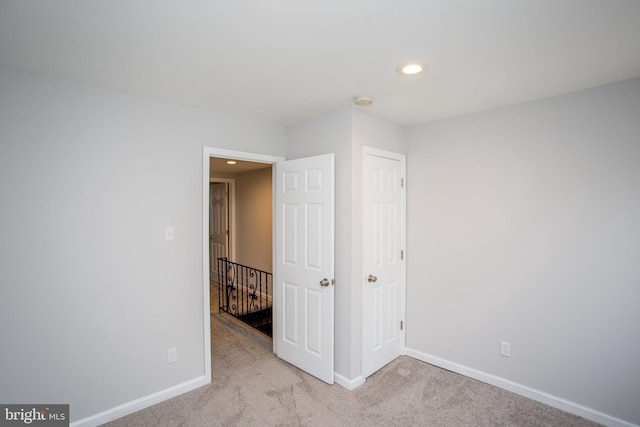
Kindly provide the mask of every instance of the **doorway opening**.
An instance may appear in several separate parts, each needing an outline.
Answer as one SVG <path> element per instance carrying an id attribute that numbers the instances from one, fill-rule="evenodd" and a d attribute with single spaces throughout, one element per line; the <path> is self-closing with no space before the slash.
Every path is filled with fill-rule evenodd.
<path id="1" fill-rule="evenodd" d="M 273 254 L 272 163 L 244 160 L 236 156 L 215 157 L 211 156 L 209 160 L 209 200 L 208 255 L 210 300 L 210 313 L 222 312 L 230 315 L 270 337 L 272 336 L 272 320 L 273 282 L 272 278 Z"/>
<path id="2" fill-rule="evenodd" d="M 277 356 L 316 377 L 330 384 L 334 383 L 334 275 L 334 189 L 335 165 L 334 153 L 287 161 L 283 158 L 204 147 L 203 152 L 203 280 L 205 308 L 204 331 L 205 375 L 211 382 L 212 342 L 211 332 L 213 321 L 210 299 L 211 294 L 209 248 L 209 187 L 211 176 L 211 158 L 231 159 L 275 165 L 271 171 L 272 233 L 271 265 L 275 274 L 273 290 L 273 332 L 272 347 Z M 236 239 L 236 258 L 241 245 Z"/>

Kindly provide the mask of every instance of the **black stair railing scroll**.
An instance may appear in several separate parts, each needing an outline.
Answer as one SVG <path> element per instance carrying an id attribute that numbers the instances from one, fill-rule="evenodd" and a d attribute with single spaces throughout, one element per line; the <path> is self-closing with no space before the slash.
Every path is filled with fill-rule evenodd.
<path id="1" fill-rule="evenodd" d="M 269 336 L 272 336 L 272 274 L 261 270 L 230 261 L 225 257 L 218 259 L 219 309 L 239 319 Z"/>

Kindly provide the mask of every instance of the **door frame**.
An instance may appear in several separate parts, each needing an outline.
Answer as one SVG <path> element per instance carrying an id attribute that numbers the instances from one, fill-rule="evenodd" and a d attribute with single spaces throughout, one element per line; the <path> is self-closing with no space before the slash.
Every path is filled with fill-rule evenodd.
<path id="1" fill-rule="evenodd" d="M 210 158 L 214 157 L 248 161 L 274 165 L 273 164 L 286 160 L 282 157 L 232 150 L 203 146 L 202 204 L 203 211 L 202 220 L 202 270 L 203 292 L 203 330 L 204 360 L 204 373 L 207 383 L 211 383 L 212 376 L 211 367 L 211 340 L 210 317 L 211 313 L 210 306 L 210 284 L 209 280 L 210 276 L 209 253 L 209 194 L 210 172 Z M 275 214 L 273 225 L 274 234 L 276 231 Z M 275 173 L 275 168 L 272 168 L 272 173 Z M 277 330 L 274 326 L 274 334 Z M 275 202 L 273 206 L 275 210 Z"/>
<path id="2" fill-rule="evenodd" d="M 367 155 L 372 155 L 390 159 L 400 161 L 400 165 L 403 184 L 401 195 L 400 234 L 400 245 L 403 249 L 404 253 L 404 262 L 402 263 L 401 276 L 400 316 L 403 321 L 404 326 L 400 337 L 401 341 L 401 355 L 406 353 L 406 263 L 407 258 L 406 243 L 406 199 L 407 188 L 406 175 L 406 155 L 379 149 L 367 146 L 362 146 L 362 201 L 364 206 L 365 182 L 366 178 L 365 161 Z M 365 331 L 367 323 L 366 314 L 367 312 L 364 306 L 364 297 L 366 289 L 367 266 L 362 262 L 362 324 L 361 339 L 362 351 L 361 355 L 362 377 L 366 382 L 366 374 Z M 365 210 L 363 205 L 362 214 L 362 236 L 366 232 L 365 228 Z M 364 242 L 364 237 L 361 242 L 362 246 L 362 255 L 365 251 Z"/>

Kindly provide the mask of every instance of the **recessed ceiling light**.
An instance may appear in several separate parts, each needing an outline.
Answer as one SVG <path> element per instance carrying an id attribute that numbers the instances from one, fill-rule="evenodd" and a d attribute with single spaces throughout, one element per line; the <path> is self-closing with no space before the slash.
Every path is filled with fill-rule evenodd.
<path id="1" fill-rule="evenodd" d="M 235 165 L 237 162 L 233 160 L 228 160 L 226 163 L 229 165 Z"/>
<path id="2" fill-rule="evenodd" d="M 401 65 L 397 69 L 397 70 L 400 74 L 407 75 L 415 75 L 420 73 L 427 69 L 426 68 L 426 67 L 418 63 L 409 63 Z"/>

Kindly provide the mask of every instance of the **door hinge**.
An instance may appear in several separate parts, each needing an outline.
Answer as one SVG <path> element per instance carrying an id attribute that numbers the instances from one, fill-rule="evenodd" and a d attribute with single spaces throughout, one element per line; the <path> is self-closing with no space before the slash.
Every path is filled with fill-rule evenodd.
<path id="1" fill-rule="evenodd" d="M 404 260 L 404 250 L 401 250 L 401 255 L 400 253 L 401 257 L 401 260 Z"/>
<path id="2" fill-rule="evenodd" d="M 401 319 L 400 324 L 400 330 L 403 330 L 403 322 Z"/>
<path id="3" fill-rule="evenodd" d="M 404 178 L 401 178 L 401 188 L 404 188 Z"/>

